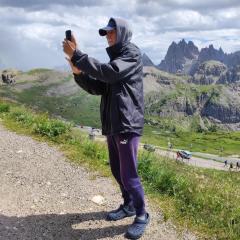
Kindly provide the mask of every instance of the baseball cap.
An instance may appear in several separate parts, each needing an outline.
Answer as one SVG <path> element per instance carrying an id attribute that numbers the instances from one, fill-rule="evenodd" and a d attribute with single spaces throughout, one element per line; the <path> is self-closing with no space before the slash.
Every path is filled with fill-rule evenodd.
<path id="1" fill-rule="evenodd" d="M 116 29 L 116 24 L 114 20 L 112 19 L 110 19 L 106 27 L 100 28 L 99 31 L 100 36 L 104 36 L 108 33 L 106 32 L 114 29 Z"/>

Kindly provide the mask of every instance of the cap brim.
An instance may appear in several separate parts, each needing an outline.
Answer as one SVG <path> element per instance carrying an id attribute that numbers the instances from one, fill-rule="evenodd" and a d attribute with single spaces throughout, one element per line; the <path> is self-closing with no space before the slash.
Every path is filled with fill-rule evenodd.
<path id="1" fill-rule="evenodd" d="M 99 29 L 99 34 L 100 36 L 104 36 L 108 33 L 106 32 L 109 31 L 116 29 L 114 27 L 106 26 L 106 27 Z"/>

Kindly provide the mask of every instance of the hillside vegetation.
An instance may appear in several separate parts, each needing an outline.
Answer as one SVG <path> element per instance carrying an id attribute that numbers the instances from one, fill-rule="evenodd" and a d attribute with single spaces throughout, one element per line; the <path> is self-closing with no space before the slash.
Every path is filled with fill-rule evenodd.
<path id="1" fill-rule="evenodd" d="M 78 124 L 100 127 L 99 109 L 100 99 L 98 96 L 91 96 L 75 84 L 71 73 L 63 73 L 48 69 L 35 69 L 17 76 L 15 85 L 4 85 L 0 86 L 0 93 L 2 97 L 9 98 L 18 102 L 32 107 L 32 108 L 47 112 L 53 115 L 58 116 Z"/>
<path id="2" fill-rule="evenodd" d="M 200 239 L 237 240 L 240 236 L 240 210 L 239 206 L 240 196 L 240 190 L 237 184 L 240 182 L 240 175 L 236 172 L 230 172 L 201 169 L 182 164 L 173 160 L 149 153 L 144 150 L 139 153 L 139 172 L 143 180 L 147 194 L 164 213 L 165 219 L 171 218 L 174 222 L 179 224 L 179 227 L 186 226 L 193 230 L 198 231 Z M 49 118 L 48 114 L 40 114 L 19 106 L 20 105 L 0 100 L 0 119 L 3 124 L 9 128 L 15 131 L 30 135 L 39 140 L 58 145 L 64 151 L 66 155 L 76 163 L 80 163 L 109 175 L 106 144 L 95 142 L 88 140 L 86 135 L 75 129 L 70 124 L 54 119 Z"/>
<path id="3" fill-rule="evenodd" d="M 238 143 L 240 133 L 230 131 L 232 124 L 235 126 L 238 123 L 226 123 L 229 119 L 232 121 L 237 121 L 238 111 L 240 104 L 238 95 L 233 95 L 231 89 L 236 85 L 218 84 L 211 84 L 205 85 L 195 84 L 189 76 L 185 75 L 176 75 L 164 72 L 153 67 L 144 67 L 144 74 L 145 114 L 145 124 L 143 141 L 157 145 L 167 147 L 167 143 L 171 141 L 175 148 L 185 148 L 193 151 L 204 152 L 226 155 L 236 154 L 240 154 Z M 87 93 L 76 85 L 71 73 L 64 73 L 48 69 L 34 69 L 28 72 L 20 72 L 16 77 L 16 83 L 12 85 L 2 84 L 0 88 L 1 97 L 9 98 L 32 108 L 47 112 L 51 115 L 71 121 L 78 125 L 84 125 L 101 128 L 99 108 L 100 102 L 100 96 L 94 96 Z M 207 73 L 212 65 L 216 67 L 217 63 L 213 61 L 203 66 L 207 66 Z M 216 118 L 222 119 L 222 122 Z M 222 153 L 219 149 L 223 149 Z"/>

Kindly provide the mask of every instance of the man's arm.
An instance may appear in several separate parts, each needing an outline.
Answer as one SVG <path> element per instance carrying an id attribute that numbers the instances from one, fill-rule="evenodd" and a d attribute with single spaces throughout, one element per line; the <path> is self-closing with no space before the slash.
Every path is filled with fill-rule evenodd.
<path id="1" fill-rule="evenodd" d="M 70 66 L 72 69 L 74 77 L 76 83 L 86 91 L 91 94 L 96 95 L 103 95 L 105 92 L 106 87 L 106 83 L 104 83 L 98 80 L 96 80 L 87 74 L 84 73 L 80 70 L 73 66 L 73 65 L 69 58 L 67 58 L 65 59 L 69 62 Z"/>
<path id="2" fill-rule="evenodd" d="M 96 80 L 92 77 L 82 72 L 79 74 L 77 74 L 73 73 L 75 82 L 82 88 L 89 93 L 93 95 L 103 95 L 105 92 L 106 87 L 106 83 L 104 83 L 98 80 Z"/>
<path id="3" fill-rule="evenodd" d="M 97 60 L 88 56 L 88 55 L 83 53 L 79 50 L 75 50 L 71 59 L 71 61 L 75 67 L 76 67 L 86 73 L 100 80 L 100 81 L 108 83 L 113 84 L 119 81 L 135 72 L 136 63 L 136 59 L 129 58 L 121 59 L 117 59 L 109 63 L 101 63 Z"/>

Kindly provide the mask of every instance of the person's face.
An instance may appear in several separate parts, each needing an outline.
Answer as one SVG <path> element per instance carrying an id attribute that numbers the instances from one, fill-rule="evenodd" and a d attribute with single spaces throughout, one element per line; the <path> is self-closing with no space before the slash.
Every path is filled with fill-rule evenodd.
<path id="1" fill-rule="evenodd" d="M 116 43 L 117 39 L 117 32 L 114 28 L 114 30 L 107 31 L 107 35 L 106 36 L 109 46 L 112 46 Z"/>

